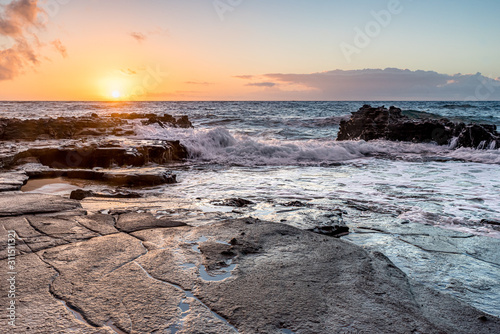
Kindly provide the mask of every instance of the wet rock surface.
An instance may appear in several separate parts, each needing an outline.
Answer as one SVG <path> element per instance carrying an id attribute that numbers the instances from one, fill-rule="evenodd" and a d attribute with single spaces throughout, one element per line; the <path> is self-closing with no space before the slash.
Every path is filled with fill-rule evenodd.
<path id="1" fill-rule="evenodd" d="M 357 111 L 353 113 L 349 121 L 341 121 L 337 140 L 341 141 L 346 140 L 371 140 L 382 139 L 394 141 L 423 142 L 434 142 L 440 145 L 447 145 L 451 144 L 454 148 L 459 147 L 468 147 L 482 149 L 500 147 L 500 134 L 498 133 L 495 125 L 483 124 L 475 124 L 455 123 L 445 119 L 412 119 L 403 115 L 401 109 L 394 107 L 388 109 L 384 107 L 374 108 L 369 105 L 365 105 Z"/>
<path id="2" fill-rule="evenodd" d="M 84 117 L 64 117 L 54 118 L 30 119 L 26 120 L 20 119 L 0 118 L 0 140 L 24 140 L 28 141 L 54 139 L 62 139 L 77 138 L 93 136 L 125 136 L 134 134 L 133 125 L 127 121 L 132 120 L 140 120 L 143 125 L 158 124 L 163 127 L 173 127 L 188 128 L 193 126 L 186 116 L 175 117 L 167 114 L 162 115 L 150 114 L 119 114 L 115 113 L 110 116 L 100 116 L 96 114 Z"/>
<path id="3" fill-rule="evenodd" d="M 82 200 L 88 197 L 111 198 L 139 198 L 143 197 L 143 194 L 138 193 L 134 192 L 122 191 L 97 192 L 90 190 L 77 189 L 77 190 L 72 191 L 70 195 L 70 199 Z"/>
<path id="4" fill-rule="evenodd" d="M 27 163 L 39 163 L 48 167 L 61 169 L 78 168 L 91 169 L 97 167 L 103 168 L 129 166 L 139 167 L 151 164 L 164 164 L 184 159 L 188 157 L 187 149 L 177 141 L 161 141 L 155 144 L 143 145 L 139 143 L 136 147 L 103 147 L 94 145 L 82 147 L 60 147 L 30 148 L 24 151 L 11 155 L 4 156 L 0 160 L 0 164 L 5 168 L 9 168 Z"/>
<path id="5" fill-rule="evenodd" d="M 238 208 L 249 206 L 247 205 L 255 204 L 255 203 L 249 200 L 244 199 L 240 198 L 232 198 L 228 199 L 225 199 L 221 201 L 213 201 L 212 204 L 217 206 L 221 206 L 240 207 Z"/>
<path id="6" fill-rule="evenodd" d="M 80 207 L 79 202 L 53 196 L 36 196 L 10 192 L 0 196 L 0 208 L 7 213 L 0 220 L 0 236 L 5 240 L 7 231 L 15 230 L 17 234 L 18 291 L 23 293 L 19 298 L 17 328 L 6 327 L 5 312 L 0 315 L 0 331 L 12 333 L 65 333 L 71 331 L 82 333 L 338 333 L 351 332 L 382 333 L 500 333 L 500 320 L 464 304 L 449 296 L 429 289 L 411 280 L 380 252 L 371 253 L 352 243 L 288 226 L 249 219 L 229 220 L 198 227 L 169 225 L 148 213 L 131 213 L 112 216 L 99 214 L 86 215 L 72 210 Z M 405 239 L 424 248 L 439 247 L 422 237 L 407 235 Z M 487 254 L 477 249 L 487 261 L 498 261 L 494 254 Z M 455 252 L 459 246 L 447 244 L 447 251 Z M 0 280 L 5 281 L 7 273 L 2 270 Z M 0 303 L 5 304 L 6 296 L 1 294 Z M 5 267 L 7 262 L 3 258 L 0 264 Z"/>
<path id="7" fill-rule="evenodd" d="M 119 187 L 151 187 L 166 184 L 171 184 L 176 183 L 176 175 L 169 170 L 159 167 L 154 168 L 132 169 L 110 169 L 106 170 L 100 169 L 46 169 L 26 170 L 26 175 L 32 180 L 41 179 L 61 178 L 87 180 L 101 182 L 107 185 Z"/>

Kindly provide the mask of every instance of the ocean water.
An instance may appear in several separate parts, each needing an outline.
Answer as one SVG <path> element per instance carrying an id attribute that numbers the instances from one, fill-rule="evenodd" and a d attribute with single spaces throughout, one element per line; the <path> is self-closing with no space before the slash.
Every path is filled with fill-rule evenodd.
<path id="1" fill-rule="evenodd" d="M 467 148 L 455 149 L 447 146 L 383 141 L 358 141 L 336 142 L 340 122 L 363 105 L 400 107 L 408 117 L 446 117 L 457 121 L 486 123 L 500 126 L 500 102 L 380 102 L 358 101 L 354 102 L 44 102 L 0 102 L 0 117 L 34 118 L 135 112 L 180 115 L 187 115 L 194 125 L 193 129 L 162 128 L 156 125 L 145 126 L 135 123 L 136 139 L 164 139 L 179 140 L 188 148 L 190 159 L 170 166 L 178 176 L 179 183 L 147 190 L 185 210 L 214 215 L 237 217 L 248 216 L 287 224 L 306 229 L 341 219 L 351 228 L 352 234 L 345 239 L 373 250 L 381 250 L 411 277 L 431 286 L 452 294 L 489 313 L 500 316 L 500 267 L 497 260 L 471 257 L 470 250 L 452 252 L 464 256 L 459 258 L 451 256 L 444 246 L 444 253 L 438 249 L 432 257 L 420 247 L 415 247 L 403 236 L 422 234 L 439 239 L 476 237 L 485 248 L 481 251 L 470 245 L 475 252 L 500 252 L 500 228 L 487 224 L 483 220 L 500 221 L 500 149 L 479 150 Z M 251 206 L 236 209 L 213 204 L 227 198 L 244 198 L 254 202 Z M 301 202 L 301 206 L 288 206 L 295 201 Z M 168 212 L 160 207 L 156 209 L 159 214 Z M 401 225 L 408 229 L 402 234 Z M 126 140 L 115 138 L 127 145 Z"/>

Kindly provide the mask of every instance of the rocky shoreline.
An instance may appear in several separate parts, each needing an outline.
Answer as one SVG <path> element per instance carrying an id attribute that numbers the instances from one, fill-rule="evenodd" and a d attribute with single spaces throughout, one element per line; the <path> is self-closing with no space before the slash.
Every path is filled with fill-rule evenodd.
<path id="1" fill-rule="evenodd" d="M 12 333 L 66 333 L 68 329 L 81 333 L 406 333 L 499 333 L 500 320 L 412 281 L 381 253 L 371 253 L 348 242 L 281 224 L 268 223 L 252 219 L 228 220 L 200 227 L 188 226 L 181 221 L 158 219 L 148 213 L 129 213 L 110 215 L 88 213 L 79 202 L 56 196 L 7 192 L 0 195 L 0 222 L 4 240 L 8 231 L 17 231 L 17 288 L 16 328 L 7 327 L 6 313 L 1 314 L 2 328 Z M 2 248 L 2 267 L 6 266 L 6 251 Z M 2 294 L 1 302 L 4 306 L 8 299 Z M 6 280 L 4 271 L 1 280 Z"/>
<path id="2" fill-rule="evenodd" d="M 350 119 L 341 121 L 337 140 L 341 141 L 348 140 L 372 140 L 381 139 L 393 141 L 397 141 L 433 143 L 440 145 L 449 145 L 453 148 L 466 147 L 478 149 L 492 149 L 500 147 L 500 134 L 498 133 L 495 125 L 485 124 L 469 124 L 453 122 L 447 119 L 432 119 L 428 118 L 420 119 L 412 119 L 402 114 L 402 110 L 393 106 L 388 109 L 383 106 L 378 108 L 374 108 L 369 105 L 365 105 L 352 114 Z"/>
<path id="3" fill-rule="evenodd" d="M 482 312 L 449 296 L 428 288 L 412 280 L 380 252 L 370 252 L 338 237 L 350 233 L 339 212 L 328 220 L 337 223 L 306 230 L 250 218 L 237 219 L 220 216 L 199 226 L 189 211 L 177 212 L 173 215 L 153 215 L 148 205 L 161 206 L 156 198 L 135 190 L 178 182 L 167 164 L 188 158 L 187 149 L 177 141 L 138 141 L 127 139 L 126 143 L 110 141 L 107 136 L 121 137 L 133 134 L 133 122 L 188 128 L 192 126 L 187 117 L 180 117 L 131 114 L 113 115 L 107 117 L 61 118 L 53 120 L 0 120 L 0 141 L 14 143 L 15 149 L 0 152 L 0 220 L 2 241 L 15 234 L 15 325 L 7 325 L 10 319 L 7 311 L 0 314 L 0 331 L 15 333 L 184 333 L 500 333 L 500 319 Z M 349 121 L 342 124 L 339 139 L 392 139 L 389 129 L 407 127 L 410 122 L 395 109 L 365 107 Z M 106 188 L 100 191 L 81 189 L 73 190 L 71 198 L 20 192 L 27 181 L 55 179 L 92 181 Z M 241 208 L 256 204 L 241 198 L 231 198 L 213 204 Z M 9 262 L 8 244 L 0 243 L 1 267 L 6 268 Z M 133 208 L 112 209 L 111 202 L 121 204 L 130 199 L 139 199 Z M 307 204 L 296 201 L 284 203 L 283 207 L 301 207 Z M 12 299 L 2 293 L 0 305 L 8 305 Z M 409 141 L 427 141 L 427 137 L 418 138 L 407 132 Z M 11 274 L 4 270 L 0 275 L 0 280 L 5 283 Z M 42 145 L 51 140 L 69 141 L 59 145 Z M 420 125 L 412 121 L 416 129 L 429 126 L 427 121 Z M 102 201 L 98 211 L 92 205 L 93 201 Z M 421 245 L 409 235 L 405 241 Z M 26 143 L 41 143 L 23 150 Z M 28 123 L 26 132 L 20 131 Z"/>

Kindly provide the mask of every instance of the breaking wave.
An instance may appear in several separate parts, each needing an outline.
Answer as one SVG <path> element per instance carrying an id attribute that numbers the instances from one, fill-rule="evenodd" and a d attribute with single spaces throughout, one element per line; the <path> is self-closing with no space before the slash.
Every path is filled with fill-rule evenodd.
<path id="1" fill-rule="evenodd" d="M 221 127 L 210 129 L 188 129 L 162 128 L 156 125 L 148 126 L 137 125 L 136 132 L 141 139 L 179 140 L 188 150 L 190 159 L 201 162 L 227 165 L 250 166 L 279 166 L 304 165 L 309 166 L 334 164 L 357 159 L 373 157 L 411 161 L 447 161 L 451 160 L 492 164 L 500 164 L 500 149 L 484 150 L 476 150 L 467 148 L 453 149 L 449 147 L 430 144 L 398 142 L 379 140 L 367 142 L 363 141 L 346 141 L 340 142 L 333 140 L 291 140 L 263 139 L 242 134 L 234 134 Z"/>

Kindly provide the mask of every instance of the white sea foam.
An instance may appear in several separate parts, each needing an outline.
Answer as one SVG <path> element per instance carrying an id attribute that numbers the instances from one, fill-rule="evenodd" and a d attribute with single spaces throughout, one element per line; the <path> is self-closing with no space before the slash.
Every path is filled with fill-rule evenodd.
<path id="1" fill-rule="evenodd" d="M 445 146 L 437 146 L 432 144 L 393 142 L 380 140 L 367 142 L 363 141 L 350 141 L 338 142 L 334 140 L 293 140 L 261 139 L 240 134 L 232 134 L 227 129 L 220 127 L 209 129 L 190 129 L 162 128 L 156 125 L 150 126 L 135 126 L 139 137 L 145 139 L 159 139 L 178 140 L 187 147 L 191 159 L 206 162 L 232 165 L 255 166 L 319 165 L 335 163 L 373 156 L 412 161 L 418 161 L 424 159 L 449 159 L 491 164 L 500 164 L 500 149 L 480 150 L 465 148 L 455 149 Z"/>

